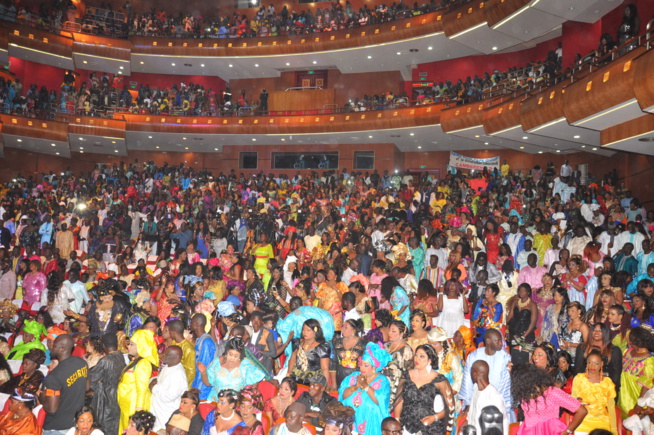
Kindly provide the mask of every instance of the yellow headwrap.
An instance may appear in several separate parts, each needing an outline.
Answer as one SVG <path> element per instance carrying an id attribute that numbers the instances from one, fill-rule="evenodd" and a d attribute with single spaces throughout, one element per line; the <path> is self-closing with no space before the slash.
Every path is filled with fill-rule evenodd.
<path id="1" fill-rule="evenodd" d="M 151 330 L 139 329 L 132 336 L 130 340 L 136 344 L 138 355 L 149 362 L 154 366 L 159 366 L 159 358 L 156 344 L 154 340 L 154 334 Z"/>

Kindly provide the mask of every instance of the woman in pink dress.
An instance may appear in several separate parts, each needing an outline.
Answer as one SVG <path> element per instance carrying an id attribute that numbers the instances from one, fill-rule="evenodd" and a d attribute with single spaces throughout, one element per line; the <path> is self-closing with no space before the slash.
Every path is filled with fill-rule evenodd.
<path id="1" fill-rule="evenodd" d="M 518 429 L 517 435 L 552 435 L 573 434 L 576 428 L 581 424 L 588 412 L 585 406 L 561 389 L 554 386 L 552 377 L 541 369 L 531 364 L 520 364 L 513 367 L 511 372 L 512 396 L 513 404 L 519 404 L 524 414 L 524 419 Z M 559 418 L 561 407 L 575 414 L 568 425 L 562 422 Z"/>

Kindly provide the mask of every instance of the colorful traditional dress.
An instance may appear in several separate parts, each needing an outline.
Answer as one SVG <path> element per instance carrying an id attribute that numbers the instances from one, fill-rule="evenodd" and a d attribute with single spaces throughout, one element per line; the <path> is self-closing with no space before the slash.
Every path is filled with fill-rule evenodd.
<path id="1" fill-rule="evenodd" d="M 409 327 L 410 325 L 410 301 L 406 292 L 401 286 L 396 286 L 390 299 L 390 303 L 392 307 L 392 312 L 396 315 Z M 405 308 L 403 312 L 397 315 L 402 308 Z"/>
<path id="2" fill-rule="evenodd" d="M 651 389 L 653 387 L 654 375 L 654 357 L 650 354 L 642 356 L 632 356 L 633 348 L 629 348 L 623 355 L 622 371 L 620 381 L 621 385 L 620 387 L 618 404 L 624 414 L 635 407 L 643 386 Z"/>
<path id="3" fill-rule="evenodd" d="M 354 372 L 344 379 L 339 389 L 339 400 L 346 406 L 352 407 L 355 411 L 355 416 L 354 427 L 356 432 L 361 435 L 381 435 L 381 424 L 383 419 L 390 416 L 389 407 L 391 390 L 389 381 L 384 375 L 379 373 L 370 384 L 369 388 L 373 389 L 377 403 L 372 400 L 368 393 L 359 388 L 351 395 L 347 398 L 343 398 L 343 393 L 348 387 L 356 385 L 360 372 Z"/>
<path id="4" fill-rule="evenodd" d="M 615 414 L 615 405 L 616 389 L 614 384 L 610 377 L 603 377 L 600 383 L 596 383 L 590 382 L 585 373 L 580 373 L 574 378 L 572 386 L 572 396 L 581 399 L 582 403 L 585 403 L 588 413 L 581 424 L 575 431 L 589 433 L 595 429 L 604 429 L 617 433 Z"/>

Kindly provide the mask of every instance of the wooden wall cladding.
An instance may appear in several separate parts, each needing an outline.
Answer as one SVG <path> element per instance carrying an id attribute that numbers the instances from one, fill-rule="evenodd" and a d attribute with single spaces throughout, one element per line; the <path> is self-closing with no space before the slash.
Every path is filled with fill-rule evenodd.
<path id="1" fill-rule="evenodd" d="M 650 132 L 654 132 L 654 114 L 645 114 L 645 115 L 629 121 L 613 126 L 601 131 L 600 136 L 600 143 L 603 147 L 614 143 L 618 141 L 645 134 Z"/>
<path id="2" fill-rule="evenodd" d="M 610 64 L 591 73 L 582 79 L 576 81 L 566 88 L 564 96 L 564 112 L 569 124 L 582 120 L 600 112 L 635 98 L 634 89 L 634 59 L 643 54 L 645 47 L 638 47 Z"/>
<path id="3" fill-rule="evenodd" d="M 566 81 L 553 86 L 542 91 L 523 101 L 521 107 L 521 123 L 524 130 L 527 131 L 561 118 L 565 117 L 564 108 L 564 99 L 565 89 L 570 83 Z"/>
<path id="4" fill-rule="evenodd" d="M 486 20 L 489 26 L 493 26 L 512 14 L 531 3 L 531 0 L 488 0 L 485 5 L 484 9 Z"/>
<path id="5" fill-rule="evenodd" d="M 653 78 L 654 64 L 654 50 L 650 50 L 634 61 L 633 70 L 633 90 L 640 106 L 643 110 L 654 107 L 654 82 Z"/>
<path id="6" fill-rule="evenodd" d="M 485 9 L 487 1 L 483 0 L 471 0 L 473 1 L 460 5 L 445 13 L 443 17 L 443 30 L 446 36 L 451 37 L 451 36 L 466 30 L 482 23 L 486 22 L 486 14 Z"/>
<path id="7" fill-rule="evenodd" d="M 226 118 L 204 117 L 190 117 L 151 115 L 116 114 L 114 118 L 126 120 L 126 129 L 132 131 L 174 133 L 227 134 L 282 134 L 305 133 L 325 133 L 345 131 L 367 131 L 428 125 L 434 125 L 440 123 L 440 116 L 443 105 L 432 105 L 371 112 L 357 112 L 337 114 L 316 114 L 300 116 L 250 117 L 232 117 Z"/>
<path id="8" fill-rule="evenodd" d="M 126 40 L 117 39 L 102 37 L 80 33 L 73 33 L 73 51 L 76 53 L 130 61 L 131 55 L 131 51 L 132 45 L 130 41 Z"/>
<path id="9" fill-rule="evenodd" d="M 58 141 L 67 141 L 68 127 L 68 123 L 49 120 L 44 120 L 21 117 L 4 114 L 0 114 L 0 120 L 2 123 L 2 133 L 12 135 L 23 136 Z"/>
<path id="10" fill-rule="evenodd" d="M 299 90 L 287 91 L 270 91 L 269 102 L 269 110 L 273 111 L 310 110 L 318 108 L 322 108 L 327 105 L 333 105 L 335 101 L 335 89 L 330 89 Z"/>
<path id="11" fill-rule="evenodd" d="M 466 105 L 458 106 L 448 109 L 442 111 L 440 118 L 443 131 L 448 132 L 456 131 L 482 125 L 483 121 L 483 111 L 492 104 L 492 101 L 481 101 Z"/>
<path id="12" fill-rule="evenodd" d="M 522 100 L 526 97 L 520 97 L 497 102 L 492 106 L 485 109 L 482 114 L 482 121 L 486 134 L 493 134 L 521 124 L 521 108 Z"/>
<path id="13" fill-rule="evenodd" d="M 69 127 L 68 132 L 70 133 L 84 135 L 103 136 L 119 138 L 125 138 L 126 122 L 121 119 L 114 119 L 79 116 L 69 116 Z"/>
<path id="14" fill-rule="evenodd" d="M 239 39 L 193 39 L 136 37 L 132 38 L 132 53 L 164 55 L 208 56 L 253 56 L 316 52 L 364 46 L 411 38 L 443 31 L 443 11 L 438 11 L 406 19 L 353 29 L 303 35 Z"/>
<path id="15" fill-rule="evenodd" d="M 73 47 L 71 34 L 66 32 L 61 32 L 61 34 L 55 34 L 29 27 L 17 24 L 13 24 L 6 36 L 7 44 L 14 44 L 31 49 L 66 57 L 72 57 Z M 0 37 L 4 36 L 0 33 Z"/>

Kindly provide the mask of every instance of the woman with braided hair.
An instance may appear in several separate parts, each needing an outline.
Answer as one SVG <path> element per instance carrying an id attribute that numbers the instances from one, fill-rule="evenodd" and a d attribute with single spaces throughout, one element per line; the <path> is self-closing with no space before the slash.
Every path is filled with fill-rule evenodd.
<path id="1" fill-rule="evenodd" d="M 74 300 L 75 296 L 72 291 L 68 286 L 62 286 L 62 282 L 60 275 L 57 271 L 52 271 L 47 276 L 46 291 L 42 293 L 41 298 L 42 305 L 47 306 L 53 320 L 57 324 L 61 324 L 65 319 L 66 315 L 64 312 L 69 309 L 69 301 Z"/>

